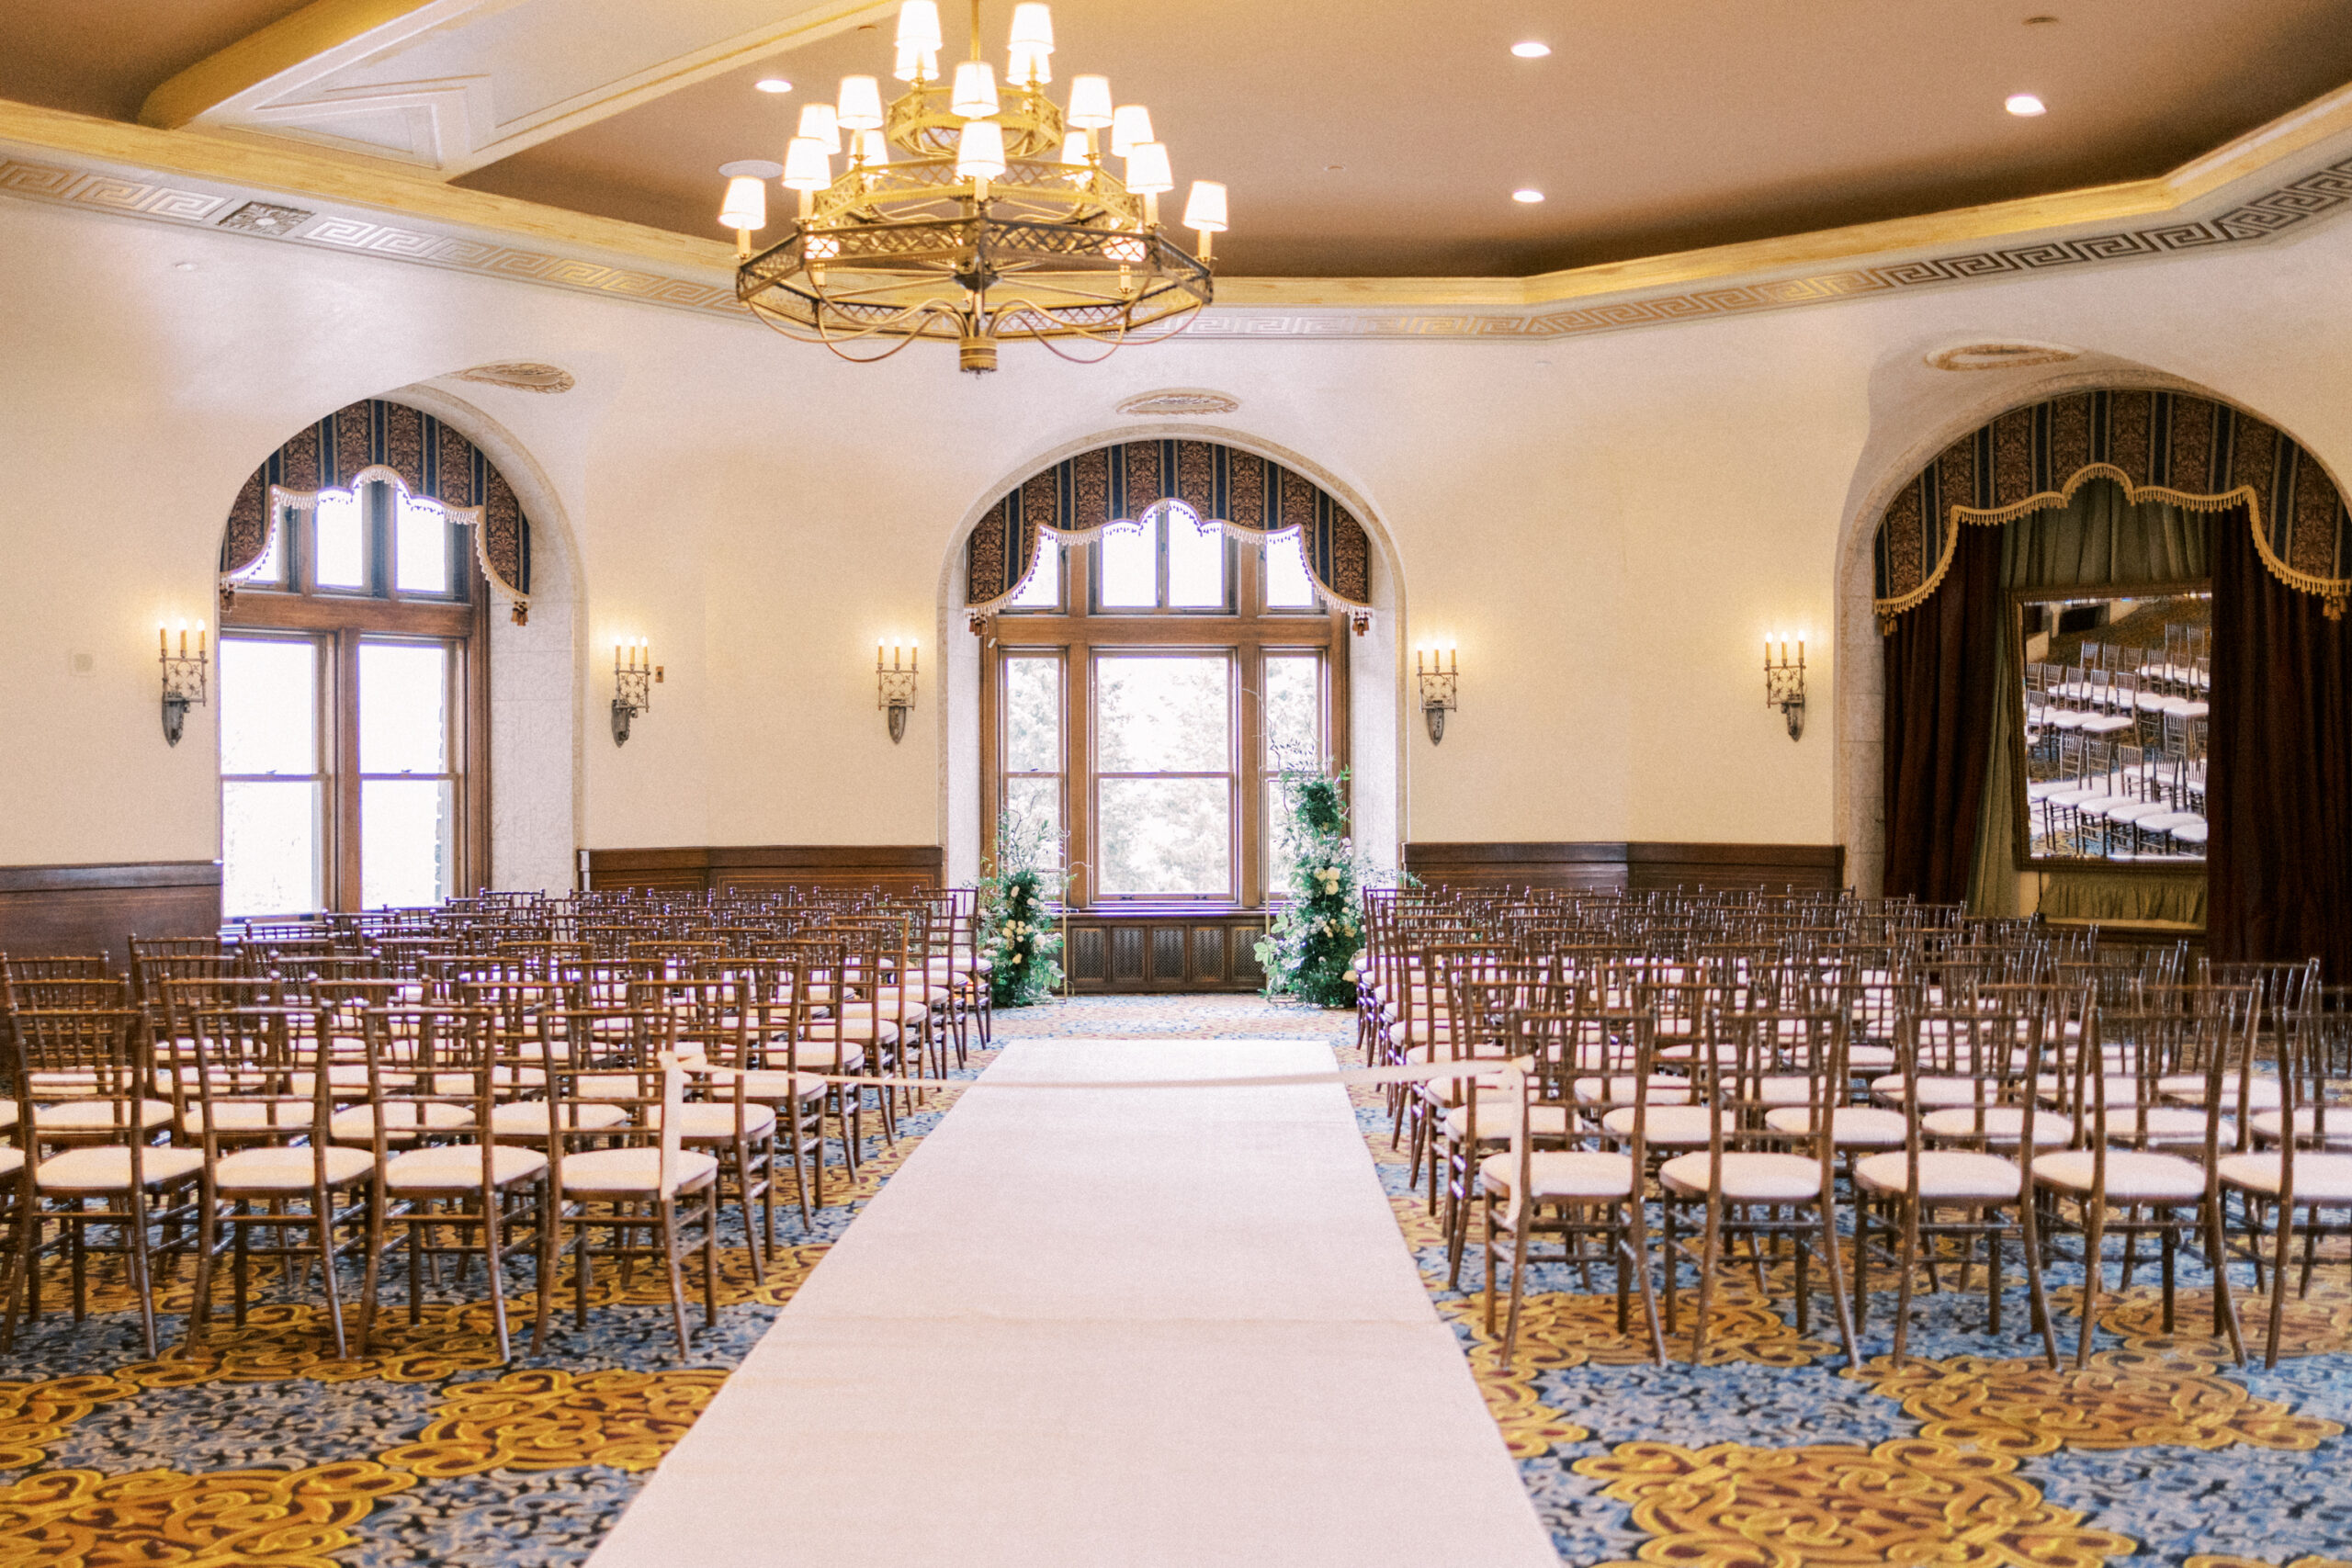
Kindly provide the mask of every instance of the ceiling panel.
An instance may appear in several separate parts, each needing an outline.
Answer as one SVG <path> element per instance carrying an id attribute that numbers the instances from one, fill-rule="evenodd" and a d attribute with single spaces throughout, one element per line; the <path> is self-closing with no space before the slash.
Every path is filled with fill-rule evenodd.
<path id="1" fill-rule="evenodd" d="M 149 92 L 173 75 L 304 6 L 307 0 L 0 0 L 0 97 L 120 120 L 133 120 Z"/>

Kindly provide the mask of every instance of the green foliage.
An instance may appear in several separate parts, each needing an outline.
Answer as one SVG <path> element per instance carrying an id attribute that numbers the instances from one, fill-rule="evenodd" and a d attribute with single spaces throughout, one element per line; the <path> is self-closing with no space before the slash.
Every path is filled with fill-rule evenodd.
<path id="1" fill-rule="evenodd" d="M 1042 1001 L 1061 985 L 1062 973 L 1058 959 L 1063 941 L 1046 899 L 1048 872 L 1059 861 L 1049 828 L 1042 823 L 1027 822 L 1007 814 L 998 823 L 998 856 L 978 883 L 978 951 L 993 963 L 989 978 L 994 1006 L 1024 1007 Z"/>
<path id="2" fill-rule="evenodd" d="M 1332 1008 L 1352 1006 L 1356 994 L 1354 959 L 1363 941 L 1358 893 L 1372 869 L 1358 860 L 1347 833 L 1347 813 L 1340 788 L 1346 775 L 1292 773 L 1283 782 L 1294 825 L 1287 871 L 1290 899 L 1276 914 L 1254 952 L 1266 976 L 1266 996 L 1292 995 L 1318 1006 Z"/>

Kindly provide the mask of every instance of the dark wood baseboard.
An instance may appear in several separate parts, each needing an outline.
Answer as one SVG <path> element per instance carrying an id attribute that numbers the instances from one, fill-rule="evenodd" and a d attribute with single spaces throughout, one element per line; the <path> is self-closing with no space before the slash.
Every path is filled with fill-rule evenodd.
<path id="1" fill-rule="evenodd" d="M 893 892 L 934 889 L 944 885 L 944 852 L 937 846 L 835 846 L 828 845 L 590 850 L 587 853 L 588 886 L 596 891 L 621 889 L 707 891 L 775 889 L 784 887 L 881 887 Z"/>
<path id="2" fill-rule="evenodd" d="M 1404 867 L 1425 885 L 1466 887 L 1520 886 L 1646 891 L 1705 887 L 1837 889 L 1844 886 L 1844 846 L 1784 844 L 1553 841 L 1549 842 L 1415 842 L 1406 844 Z"/>
<path id="3" fill-rule="evenodd" d="M 221 921 L 221 867 L 217 861 L 0 867 L 0 951 L 17 957 L 107 953 L 119 967 L 130 967 L 130 937 L 212 936 Z"/>
<path id="4" fill-rule="evenodd" d="M 1064 963 L 1075 995 L 1170 992 L 1255 992 L 1264 984 L 1264 975 L 1256 959 L 1253 944 L 1266 928 L 1264 911 L 1189 908 L 1180 906 L 1073 910 L 1067 916 Z"/>

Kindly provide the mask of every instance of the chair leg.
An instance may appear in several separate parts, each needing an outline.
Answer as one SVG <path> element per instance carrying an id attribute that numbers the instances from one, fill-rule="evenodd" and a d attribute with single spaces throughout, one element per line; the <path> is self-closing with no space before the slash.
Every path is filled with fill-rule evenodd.
<path id="1" fill-rule="evenodd" d="M 1899 1370 L 1906 1364 L 1908 1331 L 1919 1242 L 1920 1205 L 1907 1191 L 1898 1201 L 1898 1216 L 1902 1230 L 1898 1256 L 1898 1283 L 1896 1313 L 1892 1355 L 1893 1365 Z"/>
<path id="2" fill-rule="evenodd" d="M 665 1197 L 659 1201 L 660 1230 L 667 1273 L 673 1320 L 682 1359 L 689 1355 L 689 1333 L 684 1311 L 683 1279 L 677 1246 L 676 1228 L 676 1205 L 673 1200 Z"/>
<path id="3" fill-rule="evenodd" d="M 2093 1193 L 2087 1202 L 2085 1222 L 2085 1270 L 2080 1332 L 2076 1353 L 2076 1368 L 2086 1368 L 2095 1335 L 2098 1298 L 2102 1286 L 2103 1267 L 2102 1251 L 2107 1208 L 2103 1194 Z"/>
<path id="4" fill-rule="evenodd" d="M 1695 1367 L 1703 1364 L 1703 1351 L 1711 1311 L 1714 1277 L 1719 1264 L 1722 1238 L 1723 1205 L 1712 1191 L 1708 1198 L 1697 1300 L 1691 1336 L 1690 1364 Z"/>
<path id="5" fill-rule="evenodd" d="M 1662 1367 L 1668 1364 L 1668 1352 L 1651 1272 L 1645 1209 L 1639 1191 L 1628 1201 L 1630 1239 L 1645 1322 L 1648 1330 L 1657 1364 Z"/>
<path id="6" fill-rule="evenodd" d="M 2039 1230 L 2038 1193 L 2030 1186 L 2025 1190 L 2019 1204 L 2019 1223 L 2024 1268 L 2027 1273 L 2031 1307 L 2030 1317 L 2043 1342 L 2046 1367 L 2053 1370 L 2059 1365 L 2053 1326 L 2046 1298 L 2043 1270 L 2042 1242 Z"/>
<path id="7" fill-rule="evenodd" d="M 348 1357 L 345 1327 L 334 1263 L 334 1196 L 331 1190 L 317 1187 L 313 1193 L 313 1217 L 320 1256 L 323 1295 L 338 1360 Z M 199 1274 L 209 1259 L 208 1247 L 199 1257 Z M 210 1207 L 208 1201 L 206 1216 L 209 1220 Z"/>
<path id="8" fill-rule="evenodd" d="M 1841 1263 L 1834 1205 L 1825 1198 L 1820 1206 L 1825 1270 L 1849 1368 L 1858 1369 L 1860 1364 L 1855 1325 L 1848 1308 L 1846 1296 L 1841 1287 Z M 1800 1300 L 1804 1293 L 1802 1260 L 1804 1255 L 1801 1247 L 1799 1254 Z"/>
<path id="9" fill-rule="evenodd" d="M 1517 1223 L 1513 1228 L 1513 1255 L 1510 1298 L 1500 1360 L 1502 1370 L 1507 1372 L 1510 1370 L 1521 1313 L 1527 1259 L 1529 1232 L 1532 1224 L 1536 1205 L 1532 1198 L 1521 1204 Z"/>

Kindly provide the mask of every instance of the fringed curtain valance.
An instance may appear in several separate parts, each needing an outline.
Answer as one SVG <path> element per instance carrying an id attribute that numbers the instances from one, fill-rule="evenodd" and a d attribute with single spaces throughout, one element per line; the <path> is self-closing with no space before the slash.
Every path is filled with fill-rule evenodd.
<path id="1" fill-rule="evenodd" d="M 1883 632 L 1933 596 L 1952 569 L 1962 525 L 2000 525 L 2041 510 L 2064 507 L 2084 482 L 2102 477 L 2120 482 L 2132 503 L 2153 500 L 2209 513 L 2245 505 L 2256 553 L 2269 572 L 2290 590 L 2320 597 L 2327 618 L 2342 618 L 2352 584 L 2352 525 L 2344 499 L 2319 463 L 2282 432 L 2222 403 L 2183 394 L 2135 390 L 2081 392 L 2007 412 L 1950 446 L 1898 493 L 1883 520 L 1876 542 L 1876 609 Z"/>
<path id="2" fill-rule="evenodd" d="M 1363 528 L 1342 505 L 1312 481 L 1265 457 L 1214 442 L 1165 439 L 1123 443 L 1082 453 L 1035 474 L 1001 498 L 980 520 L 967 544 L 967 604 L 976 613 L 988 614 L 1018 592 L 1035 561 L 1039 529 L 1051 529 L 1067 540 L 1091 536 L 1111 523 L 1136 520 L 1154 503 L 1174 499 L 1235 536 L 1255 537 L 1298 531 L 1308 569 L 1325 597 L 1354 609 L 1369 608 L 1369 542 Z"/>
<path id="3" fill-rule="evenodd" d="M 346 406 L 297 434 L 267 459 L 240 491 L 229 517 L 220 566 L 224 584 L 256 562 L 267 547 L 271 524 L 284 510 L 312 511 L 322 491 L 345 491 L 371 479 L 395 480 L 413 497 L 439 502 L 454 519 L 469 526 L 478 562 L 492 587 L 512 600 L 514 620 L 527 620 L 530 581 L 530 528 L 515 493 L 482 452 L 462 434 L 421 411 L 384 400 L 368 400 Z"/>

